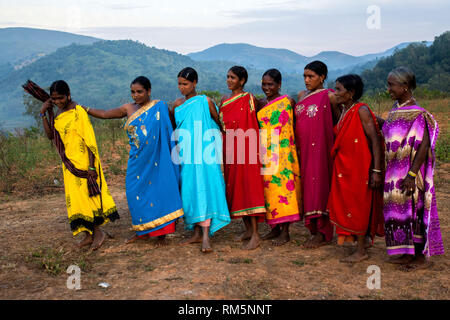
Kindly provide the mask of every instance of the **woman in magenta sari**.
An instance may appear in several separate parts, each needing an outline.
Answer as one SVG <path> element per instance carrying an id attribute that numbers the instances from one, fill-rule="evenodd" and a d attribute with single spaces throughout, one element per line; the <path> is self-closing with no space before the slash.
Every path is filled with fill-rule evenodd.
<path id="1" fill-rule="evenodd" d="M 430 113 L 418 105 L 412 93 L 416 86 L 415 74 L 410 70 L 402 67 L 394 70 L 388 76 L 388 90 L 392 99 L 396 101 L 385 122 L 382 129 L 386 143 L 386 173 L 384 189 L 384 209 L 386 245 L 388 254 L 396 256 L 390 258 L 389 262 L 398 264 L 402 264 L 401 269 L 407 271 L 429 267 L 432 263 L 427 259 L 431 256 L 444 254 L 444 250 L 437 209 L 435 191 L 433 178 L 435 162 L 435 146 L 438 134 L 438 124 Z"/>
<path id="2" fill-rule="evenodd" d="M 327 203 L 330 189 L 332 166 L 331 151 L 334 141 L 332 111 L 330 99 L 335 100 L 331 90 L 325 89 L 323 85 L 327 75 L 327 66 L 319 61 L 313 61 L 304 67 L 304 81 L 307 90 L 299 92 L 298 102 L 295 108 L 295 136 L 300 166 L 300 173 L 302 190 L 303 216 L 305 220 L 305 225 L 309 230 L 312 236 L 305 244 L 305 248 L 316 248 L 331 241 L 333 237 L 333 226 L 330 221 L 327 209 Z"/>

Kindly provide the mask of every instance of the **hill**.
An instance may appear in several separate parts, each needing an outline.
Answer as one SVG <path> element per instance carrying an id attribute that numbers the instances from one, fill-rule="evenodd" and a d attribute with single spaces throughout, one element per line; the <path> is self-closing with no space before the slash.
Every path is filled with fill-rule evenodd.
<path id="1" fill-rule="evenodd" d="M 69 83 L 74 100 L 88 106 L 100 108 L 112 108 L 131 100 L 129 92 L 129 84 L 136 77 L 140 75 L 148 76 L 152 82 L 152 97 L 172 101 L 180 96 L 177 86 L 177 74 L 183 68 L 189 66 L 193 67 L 199 72 L 199 81 L 198 90 L 206 90 L 228 92 L 226 84 L 226 72 L 233 64 L 225 62 L 197 62 L 186 56 L 174 52 L 149 47 L 143 44 L 128 40 L 118 41 L 100 41 L 90 45 L 72 45 L 61 48 L 23 68 L 15 71 L 0 81 L 0 116 L 2 120 L 0 124 L 5 128 L 23 127 L 34 123 L 32 118 L 22 116 L 25 109 L 23 101 L 24 94 L 21 86 L 28 78 L 44 87 L 49 87 L 54 80 L 63 79 Z M 260 89 L 260 83 L 262 71 L 248 67 L 249 79 L 246 89 L 257 94 L 262 93 Z M 300 78 L 286 75 L 283 85 L 285 92 L 295 93 L 299 90 L 298 86 L 303 85 Z"/>
<path id="2" fill-rule="evenodd" d="M 10 72 L 16 69 L 20 69 L 26 65 L 31 63 L 43 56 L 52 52 L 59 48 L 69 45 L 73 43 L 78 44 L 89 44 L 101 40 L 96 38 L 78 35 L 70 33 L 57 31 L 28 28 L 0 28 L 0 78 L 4 77 Z"/>
<path id="3" fill-rule="evenodd" d="M 386 87 L 386 79 L 389 72 L 395 68 L 401 66 L 405 66 L 411 68 L 415 73 L 418 86 L 427 87 L 425 88 L 446 92 L 450 92 L 450 31 L 448 31 L 437 37 L 436 37 L 432 45 L 428 46 L 427 43 L 413 43 L 401 50 L 396 51 L 392 56 L 381 59 L 377 63 L 372 69 L 363 71 L 361 75 L 366 85 L 366 91 L 371 92 L 382 90 Z"/>
<path id="4" fill-rule="evenodd" d="M 340 74 L 348 72 L 352 68 L 366 66 L 367 63 L 372 61 L 374 66 L 377 59 L 392 55 L 395 51 L 403 48 L 412 43 L 402 43 L 394 47 L 379 53 L 370 54 L 359 56 L 354 56 L 336 51 L 323 51 L 316 55 L 310 57 L 304 56 L 289 50 L 284 49 L 264 48 L 242 43 L 232 44 L 220 44 L 199 52 L 187 54 L 188 56 L 197 61 L 231 61 L 238 64 L 249 65 L 257 69 L 266 70 L 270 68 L 276 68 L 285 73 L 297 73 L 302 72 L 305 65 L 310 62 L 316 60 L 320 60 L 327 64 L 330 71 L 335 70 Z M 428 46 L 432 42 L 426 42 Z"/>

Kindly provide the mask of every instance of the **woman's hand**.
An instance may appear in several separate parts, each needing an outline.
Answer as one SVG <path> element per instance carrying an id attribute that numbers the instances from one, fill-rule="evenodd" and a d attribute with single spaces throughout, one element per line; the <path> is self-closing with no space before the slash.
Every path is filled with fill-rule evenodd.
<path id="1" fill-rule="evenodd" d="M 405 193 L 406 190 L 406 196 L 408 196 L 408 197 L 414 194 L 416 186 L 415 183 L 415 178 L 411 177 L 412 176 L 407 175 L 405 179 L 402 182 L 401 189 L 402 187 L 402 193 Z"/>
<path id="2" fill-rule="evenodd" d="M 375 189 L 379 189 L 382 184 L 382 173 L 372 172 L 370 180 L 370 188 Z"/>
<path id="3" fill-rule="evenodd" d="M 96 171 L 97 170 L 94 170 L 88 169 L 88 175 L 95 179 L 97 179 L 98 175 Z"/>
<path id="4" fill-rule="evenodd" d="M 49 99 L 44 103 L 42 104 L 44 105 L 42 105 L 40 113 L 44 114 L 48 109 L 53 107 L 53 103 L 52 103 L 51 99 Z"/>

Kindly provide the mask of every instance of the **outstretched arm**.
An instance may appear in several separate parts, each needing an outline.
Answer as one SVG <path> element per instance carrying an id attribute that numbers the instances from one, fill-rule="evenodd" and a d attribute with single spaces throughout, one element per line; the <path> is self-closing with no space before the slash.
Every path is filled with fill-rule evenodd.
<path id="1" fill-rule="evenodd" d="M 371 151 L 373 158 L 373 170 L 381 171 L 381 140 L 377 133 L 375 125 L 371 114 L 367 106 L 362 106 L 359 110 L 359 114 L 364 131 L 367 138 L 370 141 Z M 382 176 L 381 172 L 371 171 L 370 174 L 370 187 L 374 189 L 379 188 L 382 183 Z"/>
<path id="2" fill-rule="evenodd" d="M 127 110 L 130 108 L 131 104 L 125 104 L 117 108 L 106 110 L 90 108 L 86 108 L 87 113 L 92 116 L 96 118 L 105 119 L 113 119 L 126 117 L 128 114 Z"/>

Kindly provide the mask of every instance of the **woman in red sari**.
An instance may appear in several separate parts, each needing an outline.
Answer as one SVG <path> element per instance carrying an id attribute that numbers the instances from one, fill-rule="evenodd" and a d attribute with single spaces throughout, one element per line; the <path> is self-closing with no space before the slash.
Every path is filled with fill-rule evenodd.
<path id="1" fill-rule="evenodd" d="M 367 105 L 357 101 L 362 96 L 364 84 L 358 75 L 351 74 L 340 77 L 336 80 L 335 95 L 335 100 L 337 104 L 333 109 L 335 116 L 339 120 L 334 128 L 335 140 L 331 153 L 333 160 L 332 180 L 328 206 L 331 221 L 336 227 L 336 232 L 338 236 L 338 244 L 342 244 L 346 241 L 357 241 L 357 250 L 351 255 L 340 262 L 356 263 L 367 259 L 365 236 L 369 236 L 373 239 L 376 234 L 382 236 L 384 225 L 382 217 L 383 195 L 381 188 L 383 180 L 383 163 L 384 158 L 382 136 L 375 116 Z"/>
<path id="2" fill-rule="evenodd" d="M 260 245 L 261 239 L 258 233 L 258 222 L 263 222 L 266 214 L 263 184 L 261 173 L 261 165 L 258 154 L 259 144 L 259 127 L 256 115 L 255 104 L 255 99 L 252 94 L 244 91 L 244 86 L 248 78 L 247 70 L 240 66 L 234 66 L 227 72 L 227 84 L 232 93 L 223 97 L 220 108 L 220 120 L 224 131 L 223 138 L 224 175 L 226 186 L 226 193 L 229 210 L 232 219 L 242 218 L 246 227 L 245 233 L 237 239 L 241 241 L 251 239 L 243 249 L 251 250 L 255 249 Z"/>
<path id="3" fill-rule="evenodd" d="M 316 248 L 331 241 L 333 237 L 333 226 L 329 220 L 327 205 L 331 179 L 332 162 L 330 153 L 333 145 L 333 122 L 330 98 L 334 98 L 332 91 L 323 87 L 328 71 L 326 65 L 320 61 L 313 61 L 304 67 L 304 81 L 307 90 L 301 91 L 298 96 L 298 102 L 295 108 L 295 139 L 297 147 L 300 171 L 303 201 L 303 216 L 305 220 L 305 225 L 309 230 L 312 236 L 305 244 L 305 248 Z"/>

